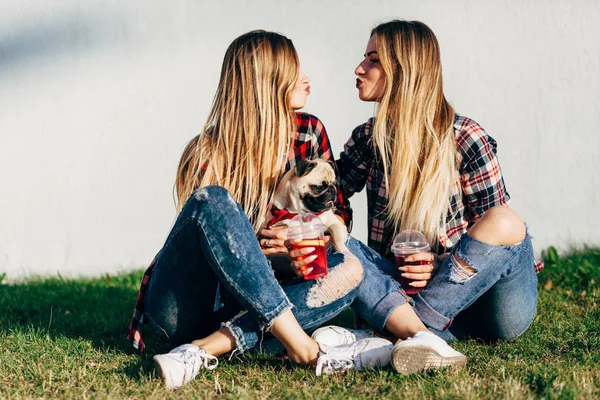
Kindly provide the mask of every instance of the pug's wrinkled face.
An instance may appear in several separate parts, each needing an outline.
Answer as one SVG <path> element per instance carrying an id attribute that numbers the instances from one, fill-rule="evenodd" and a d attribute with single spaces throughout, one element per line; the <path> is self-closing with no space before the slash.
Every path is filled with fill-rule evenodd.
<path id="1" fill-rule="evenodd" d="M 316 160 L 303 160 L 297 163 L 295 167 L 295 175 L 290 182 L 295 190 L 302 204 L 300 205 L 307 211 L 317 213 L 329 210 L 333 208 L 337 194 L 335 173 L 330 163 L 324 160 L 318 159 Z"/>

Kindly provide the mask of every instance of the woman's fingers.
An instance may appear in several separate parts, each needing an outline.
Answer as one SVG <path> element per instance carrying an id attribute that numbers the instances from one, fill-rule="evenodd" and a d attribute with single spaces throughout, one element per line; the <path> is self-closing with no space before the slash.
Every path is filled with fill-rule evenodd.
<path id="1" fill-rule="evenodd" d="M 306 256 L 306 254 L 309 254 L 315 250 L 314 248 L 304 248 L 290 252 L 290 255 L 294 261 L 292 263 L 292 267 L 298 276 L 304 276 L 310 273 L 314 268 L 306 266 L 315 260 L 316 260 L 317 256 L 316 254 Z M 296 256 L 291 255 L 296 253 Z M 303 255 L 298 255 L 301 253 Z"/>
<path id="2" fill-rule="evenodd" d="M 288 248 L 285 245 L 288 230 L 287 226 L 280 226 L 269 229 L 264 229 L 259 232 L 259 242 L 262 252 L 266 255 L 286 253 L 288 252 Z"/>
<path id="3" fill-rule="evenodd" d="M 411 265 L 405 264 L 404 266 L 397 268 L 401 271 L 401 275 L 406 278 L 412 280 L 409 284 L 412 287 L 420 288 L 425 287 L 433 276 L 434 272 L 439 268 L 437 265 L 437 260 L 436 256 L 429 253 L 420 253 L 416 256 L 421 260 L 427 260 L 427 256 L 429 256 L 428 264 L 418 265 Z"/>
<path id="4" fill-rule="evenodd" d="M 429 273 L 406 273 L 406 272 L 401 274 L 403 277 L 414 280 L 419 281 L 427 281 L 431 279 L 433 274 Z"/>
<path id="5" fill-rule="evenodd" d="M 278 253 L 283 252 L 282 248 L 285 248 L 285 242 L 287 238 L 287 234 L 288 228 L 280 226 L 278 227 L 274 227 L 270 229 L 262 229 L 258 234 L 260 246 L 263 250 L 263 253 L 267 254 Z M 266 253 L 265 252 L 266 249 L 276 249 L 274 252 L 270 251 Z"/>
<path id="6" fill-rule="evenodd" d="M 289 249 L 293 247 L 295 245 L 301 242 L 303 240 L 299 239 L 288 239 L 284 241 L 284 245 Z"/>
<path id="7" fill-rule="evenodd" d="M 311 254 L 316 251 L 315 247 L 300 247 L 289 251 L 289 255 L 292 260 L 292 267 L 298 276 L 304 276 L 310 273 L 314 269 L 311 267 L 306 266 L 315 260 L 316 260 L 317 256 L 316 254 Z M 292 249 L 292 248 L 303 240 L 290 239 L 285 241 L 285 245 L 288 249 Z"/>
<path id="8" fill-rule="evenodd" d="M 288 249 L 285 247 L 262 247 L 262 245 L 261 244 L 261 249 L 263 254 L 265 255 L 280 254 L 288 254 Z"/>
<path id="9" fill-rule="evenodd" d="M 416 280 L 411 282 L 408 284 L 412 287 L 416 287 L 418 288 L 425 287 L 428 283 L 428 281 L 426 280 Z"/>
<path id="10" fill-rule="evenodd" d="M 435 261 L 437 256 L 434 254 L 430 252 L 423 252 L 419 253 L 416 253 L 406 257 L 405 262 L 426 261 L 431 262 Z"/>
<path id="11" fill-rule="evenodd" d="M 310 268 L 302 267 L 305 269 L 296 269 L 295 271 L 297 275 L 303 277 L 311 273 L 313 269 L 312 267 Z"/>
<path id="12" fill-rule="evenodd" d="M 292 265 L 294 269 L 299 270 L 304 270 L 307 268 L 304 268 L 306 265 L 316 260 L 317 256 L 318 255 L 314 254 L 300 260 L 296 260 L 292 262 Z"/>
<path id="13" fill-rule="evenodd" d="M 277 239 L 283 241 L 287 240 L 288 232 L 288 227 L 286 226 L 275 226 L 270 229 L 262 229 L 259 233 L 259 238 L 263 238 Z"/>
<path id="14" fill-rule="evenodd" d="M 430 263 L 422 265 L 406 265 L 406 264 L 403 266 L 398 268 L 399 270 L 403 272 L 417 274 L 428 273 L 432 273 L 435 269 L 434 265 Z"/>
<path id="15" fill-rule="evenodd" d="M 285 248 L 284 242 L 286 241 L 278 239 L 270 238 L 262 238 L 261 240 L 260 238 L 260 243 L 261 247 L 266 248 L 276 248 L 278 247 Z"/>
<path id="16" fill-rule="evenodd" d="M 300 257 L 305 256 L 315 251 L 315 247 L 305 247 L 303 248 L 298 248 L 300 249 L 290 251 L 290 256 L 292 259 L 296 259 Z"/>

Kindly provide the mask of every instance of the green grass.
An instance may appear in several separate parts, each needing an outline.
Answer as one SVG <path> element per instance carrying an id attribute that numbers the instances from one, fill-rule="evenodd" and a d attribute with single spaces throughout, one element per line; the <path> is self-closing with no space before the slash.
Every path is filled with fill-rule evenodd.
<path id="1" fill-rule="evenodd" d="M 177 391 L 168 391 L 154 373 L 151 356 L 169 350 L 148 333 L 148 348 L 142 356 L 132 353 L 125 336 L 142 271 L 116 277 L 69 280 L 57 279 L 31 280 L 23 284 L 0 285 L 0 398 L 35 398 L 39 397 L 66 398 L 180 398 L 337 398 L 453 398 L 468 399 L 491 398 L 600 398 L 600 249 L 588 249 L 559 258 L 551 247 L 545 254 L 546 268 L 539 276 L 540 296 L 538 315 L 529 330 L 516 341 L 488 344 L 472 341 L 456 343 L 455 347 L 469 357 L 467 368 L 458 372 L 442 371 L 408 377 L 399 375 L 390 370 L 316 378 L 312 370 L 293 366 L 282 358 L 259 355 L 223 358 L 218 368 L 211 372 L 203 370 L 195 381 Z M 352 321 L 352 312 L 346 312 L 340 318 Z"/>

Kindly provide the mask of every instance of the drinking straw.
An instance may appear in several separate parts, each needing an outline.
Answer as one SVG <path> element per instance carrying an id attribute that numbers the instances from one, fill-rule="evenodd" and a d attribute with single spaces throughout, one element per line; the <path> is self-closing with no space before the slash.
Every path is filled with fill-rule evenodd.
<path id="1" fill-rule="evenodd" d="M 300 194 L 297 192 L 296 191 L 294 198 L 294 200 L 297 212 L 302 222 L 305 222 L 305 215 L 302 209 L 301 205 L 302 203 L 300 198 Z"/>

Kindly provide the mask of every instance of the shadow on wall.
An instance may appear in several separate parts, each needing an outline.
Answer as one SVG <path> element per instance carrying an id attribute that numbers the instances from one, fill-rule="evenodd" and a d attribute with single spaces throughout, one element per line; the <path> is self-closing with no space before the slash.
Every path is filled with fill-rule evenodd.
<path id="1" fill-rule="evenodd" d="M 123 27 L 127 27 L 125 23 L 119 22 L 122 18 L 107 15 L 93 16 L 76 14 L 72 13 L 66 16 L 43 19 L 29 24 L 14 25 L 0 31 L 0 79 L 6 78 L 6 72 L 12 70 L 20 71 L 26 68 L 39 67 L 40 62 L 48 63 L 62 56 L 88 52 L 109 44 L 113 46 L 120 39 L 127 37 L 128 33 Z"/>

